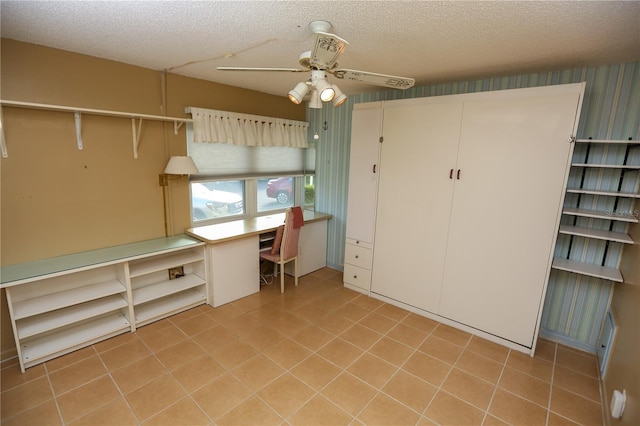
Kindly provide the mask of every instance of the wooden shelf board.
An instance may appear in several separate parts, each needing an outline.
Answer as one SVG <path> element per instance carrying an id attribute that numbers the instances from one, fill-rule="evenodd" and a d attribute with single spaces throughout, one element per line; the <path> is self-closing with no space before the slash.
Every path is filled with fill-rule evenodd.
<path id="1" fill-rule="evenodd" d="M 155 300 L 136 307 L 134 311 L 136 326 L 140 326 L 155 320 L 190 308 L 202 304 L 206 302 L 206 296 L 204 292 L 197 289 L 191 289 L 174 295 L 170 298 L 164 298 Z"/>
<path id="2" fill-rule="evenodd" d="M 600 219 L 612 220 L 628 222 L 637 223 L 639 222 L 639 218 L 632 214 L 626 214 L 614 213 L 610 211 L 592 210 L 588 209 L 570 208 L 563 208 L 563 214 L 585 217 Z"/>
<path id="3" fill-rule="evenodd" d="M 119 314 L 112 314 L 114 315 L 103 316 L 92 321 L 83 323 L 77 326 L 65 328 L 57 332 L 22 343 L 22 357 L 25 365 L 35 363 L 35 361 L 49 356 L 53 354 L 63 353 L 70 348 L 74 348 L 89 342 L 99 340 L 99 337 L 110 335 L 122 331 L 126 331 L 130 329 L 130 324 L 125 317 Z"/>
<path id="4" fill-rule="evenodd" d="M 130 263 L 130 274 L 131 278 L 147 274 L 154 272 L 168 269 L 200 261 L 204 261 L 204 257 L 201 253 L 193 252 L 189 252 L 185 253 L 180 253 L 170 256 L 165 256 L 158 258 L 152 258 L 148 260 Z"/>
<path id="5" fill-rule="evenodd" d="M 13 307 L 14 313 L 14 318 L 17 320 L 59 309 L 108 296 L 126 291 L 126 287 L 119 280 L 113 280 L 76 288 L 15 303 Z"/>
<path id="6" fill-rule="evenodd" d="M 584 237 L 612 241 L 629 244 L 633 244 L 634 242 L 628 234 L 620 232 L 616 232 L 580 227 L 565 225 L 561 225 L 559 231 L 562 234 L 574 235 Z"/>
<path id="7" fill-rule="evenodd" d="M 134 305 L 138 305 L 144 303 L 186 290 L 202 285 L 205 285 L 205 280 L 196 274 L 188 274 L 184 276 L 173 280 L 168 280 L 149 285 L 133 290 L 133 301 Z"/>
<path id="8" fill-rule="evenodd" d="M 599 265 L 587 264 L 573 260 L 558 258 L 554 258 L 552 264 L 552 268 L 603 279 L 618 282 L 622 282 L 623 278 L 619 270 L 615 268 L 600 266 Z"/>
<path id="9" fill-rule="evenodd" d="M 568 188 L 567 191 L 569 193 L 575 193 L 591 195 L 617 196 L 622 197 L 636 198 L 640 198 L 640 194 L 636 193 L 621 192 L 615 191 L 598 190 L 584 189 L 574 189 Z"/>
<path id="10" fill-rule="evenodd" d="M 39 334 L 95 317 L 114 311 L 128 307 L 127 300 L 119 294 L 110 296 L 89 302 L 87 302 L 40 315 L 16 321 L 19 338 L 24 339 Z"/>

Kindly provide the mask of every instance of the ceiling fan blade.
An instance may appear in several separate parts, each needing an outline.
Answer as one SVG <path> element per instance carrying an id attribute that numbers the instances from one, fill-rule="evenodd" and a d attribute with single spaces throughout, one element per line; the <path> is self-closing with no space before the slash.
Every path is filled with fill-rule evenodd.
<path id="1" fill-rule="evenodd" d="M 349 43 L 345 40 L 333 34 L 321 32 L 316 32 L 316 39 L 314 47 L 311 54 L 310 63 L 311 65 L 320 69 L 330 69 L 334 67 L 339 56 L 345 50 Z"/>
<path id="2" fill-rule="evenodd" d="M 217 67 L 217 70 L 228 71 L 264 71 L 287 72 L 307 72 L 310 70 L 306 69 L 280 68 L 271 68 L 249 67 Z"/>
<path id="3" fill-rule="evenodd" d="M 336 78 L 350 80 L 363 82 L 375 85 L 390 87 L 400 89 L 407 89 L 411 87 L 415 84 L 415 79 L 410 78 L 388 75 L 355 70 L 343 69 L 336 70 L 332 70 L 328 71 L 336 77 Z"/>

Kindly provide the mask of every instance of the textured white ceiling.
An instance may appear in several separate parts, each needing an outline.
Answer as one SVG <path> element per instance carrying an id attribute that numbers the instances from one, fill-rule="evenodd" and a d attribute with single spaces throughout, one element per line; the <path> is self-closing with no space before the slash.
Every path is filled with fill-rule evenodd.
<path id="1" fill-rule="evenodd" d="M 461 80 L 640 60 L 640 1 L 340 1 L 2 1 L 0 5 L 2 37 L 33 43 L 236 86 L 284 96 L 297 82 L 307 79 L 303 73 L 257 73 L 217 71 L 216 66 L 283 67 L 297 68 L 299 54 L 311 48 L 314 38 L 307 24 L 314 20 L 328 20 L 334 25 L 333 32 L 351 43 L 339 61 L 340 67 L 415 78 L 418 85 Z M 335 81 L 347 95 L 381 89 L 358 82 Z"/>

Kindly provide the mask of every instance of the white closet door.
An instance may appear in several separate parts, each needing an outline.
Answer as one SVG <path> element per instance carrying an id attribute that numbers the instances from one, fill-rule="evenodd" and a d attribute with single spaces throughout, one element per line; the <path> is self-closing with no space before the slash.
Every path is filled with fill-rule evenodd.
<path id="1" fill-rule="evenodd" d="M 382 133 L 382 102 L 368 104 L 356 105 L 352 115 L 352 124 L 350 160 L 346 238 L 363 241 L 372 244 L 374 237 L 375 211 L 377 190 L 380 137 Z"/>
<path id="2" fill-rule="evenodd" d="M 458 161 L 460 180 L 456 180 L 440 312 L 443 316 L 528 347 L 532 345 L 541 301 L 551 261 L 572 145 L 568 141 L 574 130 L 574 122 L 580 98 L 580 91 L 551 88 L 517 90 L 491 99 L 465 100 Z"/>
<path id="3" fill-rule="evenodd" d="M 413 101 L 385 102 L 383 126 L 384 141 L 382 145 L 373 270 L 372 291 L 379 294 L 431 312 L 437 312 L 441 285 L 454 180 L 450 178 L 450 170 L 455 168 L 459 134 L 462 103 L 425 99 Z"/>

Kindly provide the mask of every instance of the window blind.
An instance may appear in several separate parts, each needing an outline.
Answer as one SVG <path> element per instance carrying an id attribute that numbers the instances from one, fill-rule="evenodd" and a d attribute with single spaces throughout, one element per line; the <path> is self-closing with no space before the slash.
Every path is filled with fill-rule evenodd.
<path id="1" fill-rule="evenodd" d="M 199 143 L 194 141 L 194 129 L 190 122 L 186 127 L 188 153 L 197 165 L 200 173 L 191 177 L 193 181 L 215 178 L 219 179 L 230 178 L 255 177 L 288 176 L 311 174 L 315 174 L 315 146 L 311 145 L 307 148 L 295 148 L 275 146 L 268 147 L 262 146 L 246 146 L 221 143 Z"/>

